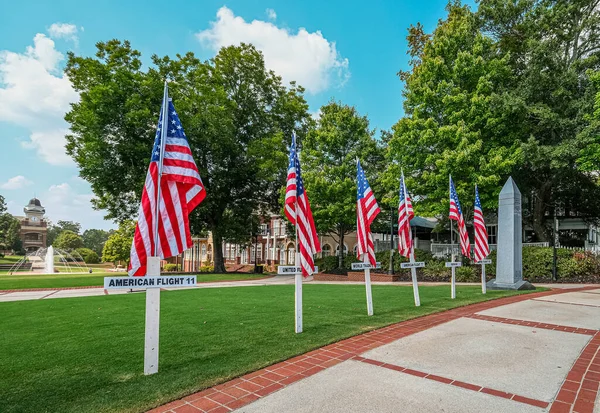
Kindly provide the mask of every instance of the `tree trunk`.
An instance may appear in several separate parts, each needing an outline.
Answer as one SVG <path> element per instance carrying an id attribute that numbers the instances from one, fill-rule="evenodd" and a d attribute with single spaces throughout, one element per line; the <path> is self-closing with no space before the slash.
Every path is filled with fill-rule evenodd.
<path id="1" fill-rule="evenodd" d="M 344 256 L 343 257 L 344 251 L 344 232 L 345 231 L 341 230 L 338 233 L 339 243 L 338 264 L 338 268 L 342 269 L 344 266 L 343 260 Z"/>
<path id="2" fill-rule="evenodd" d="M 535 201 L 532 213 L 532 227 L 535 232 L 538 241 L 545 242 L 549 242 L 551 237 L 545 224 L 545 215 L 550 193 L 549 192 L 548 184 L 543 184 L 541 188 L 536 192 L 537 198 Z"/>
<path id="3" fill-rule="evenodd" d="M 223 240 L 222 236 L 219 231 L 213 228 L 212 230 L 213 244 L 213 250 L 214 272 L 217 273 L 226 273 L 226 269 L 224 261 L 223 250 L 222 248 Z"/>

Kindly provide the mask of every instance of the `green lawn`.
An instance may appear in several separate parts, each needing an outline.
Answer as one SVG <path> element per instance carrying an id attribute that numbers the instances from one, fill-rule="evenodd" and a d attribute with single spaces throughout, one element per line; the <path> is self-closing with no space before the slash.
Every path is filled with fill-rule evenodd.
<path id="1" fill-rule="evenodd" d="M 8 256 L 0 257 L 0 264 L 14 264 L 16 263 L 24 257 L 22 256 L 16 255 L 12 255 Z"/>
<path id="2" fill-rule="evenodd" d="M 46 288 L 81 287 L 86 286 L 104 286 L 104 277 L 109 276 L 128 276 L 123 272 L 95 272 L 91 274 L 75 274 L 61 273 L 46 275 L 0 275 L 0 290 L 21 289 Z M 233 273 L 229 274 L 197 274 L 197 282 L 231 281 L 254 279 L 263 277 L 266 275 L 254 274 Z"/>
<path id="3" fill-rule="evenodd" d="M 144 320 L 145 297 L 143 293 L 123 295 L 0 303 L 1 322 L 0 327 L 0 412 L 139 412 L 318 347 L 388 324 L 451 308 L 516 293 L 503 291 L 490 291 L 484 297 L 477 286 L 458 286 L 456 300 L 450 300 L 450 286 L 421 287 L 421 308 L 414 307 L 411 287 L 373 285 L 374 316 L 367 318 L 364 285 L 311 285 L 304 286 L 304 334 L 294 334 L 294 287 L 290 285 L 169 291 L 161 294 L 161 333 L 159 374 L 147 377 L 143 375 Z"/>

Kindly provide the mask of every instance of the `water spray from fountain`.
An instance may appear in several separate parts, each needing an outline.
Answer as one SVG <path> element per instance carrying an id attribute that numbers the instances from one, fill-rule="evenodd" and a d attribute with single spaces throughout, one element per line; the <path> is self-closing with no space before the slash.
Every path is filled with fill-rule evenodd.
<path id="1" fill-rule="evenodd" d="M 34 252 L 29 253 L 19 261 L 12 266 L 7 274 L 13 274 L 17 273 L 22 274 L 44 274 L 67 273 L 89 273 L 90 269 L 84 261 L 80 254 L 74 250 L 70 252 L 51 246 L 47 248 L 41 248 Z"/>

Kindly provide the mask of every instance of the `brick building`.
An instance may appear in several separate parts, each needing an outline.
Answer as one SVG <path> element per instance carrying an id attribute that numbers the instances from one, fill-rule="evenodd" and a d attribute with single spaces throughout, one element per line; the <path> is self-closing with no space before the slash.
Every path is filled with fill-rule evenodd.
<path id="1" fill-rule="evenodd" d="M 47 222 L 44 216 L 45 214 L 45 209 L 37 198 L 32 198 L 24 208 L 25 216 L 15 216 L 19 220 L 21 225 L 20 232 L 20 237 L 24 250 L 28 252 L 33 252 L 40 248 L 43 248 L 47 246 Z"/>

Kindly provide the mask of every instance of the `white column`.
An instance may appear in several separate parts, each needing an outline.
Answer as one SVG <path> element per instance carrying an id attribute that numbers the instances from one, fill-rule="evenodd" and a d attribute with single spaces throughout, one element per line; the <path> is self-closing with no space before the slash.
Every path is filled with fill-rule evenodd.
<path id="1" fill-rule="evenodd" d="M 158 372 L 159 352 L 159 332 L 160 310 L 160 288 L 148 288 L 146 291 L 146 305 L 145 328 L 144 375 L 154 374 Z M 160 257 L 148 257 L 147 262 L 147 276 L 160 276 Z"/>

